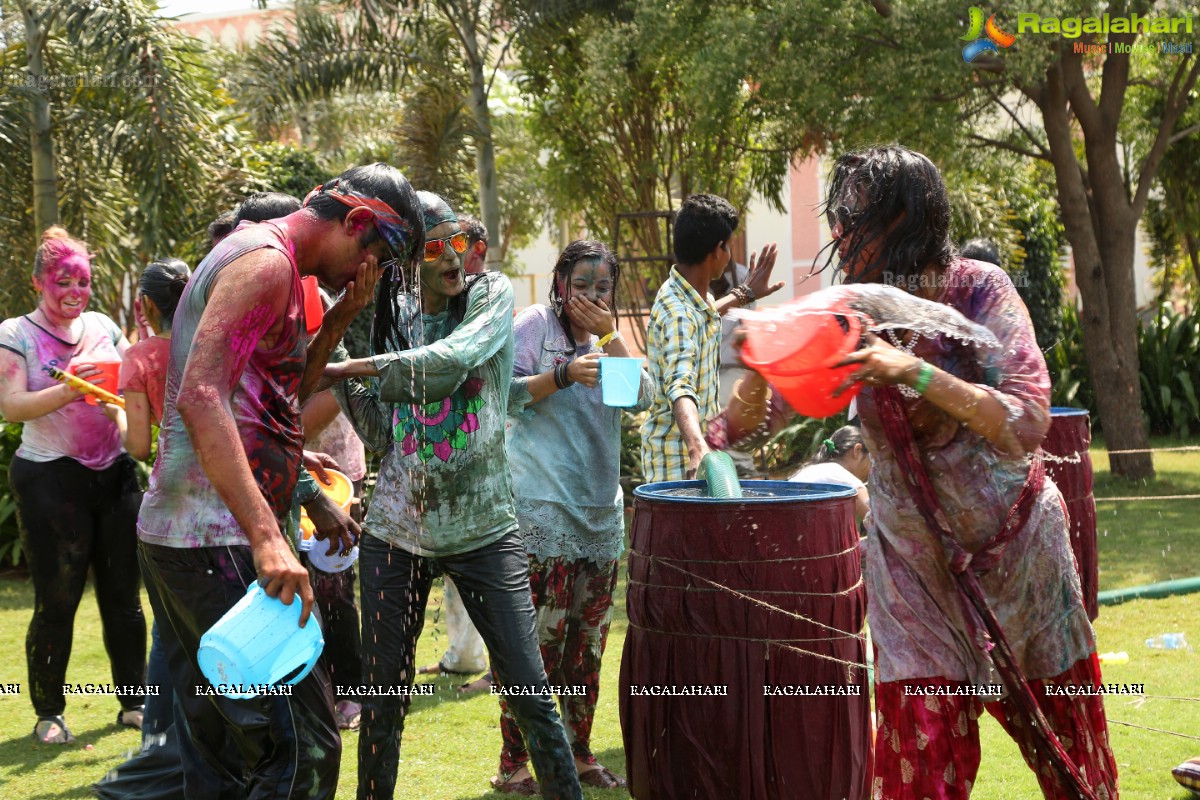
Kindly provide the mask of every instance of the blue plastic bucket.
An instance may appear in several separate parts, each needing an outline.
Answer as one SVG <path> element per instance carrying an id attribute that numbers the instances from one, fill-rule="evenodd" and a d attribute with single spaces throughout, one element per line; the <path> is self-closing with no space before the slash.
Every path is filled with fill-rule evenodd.
<path id="1" fill-rule="evenodd" d="M 262 693 L 255 687 L 297 683 L 308 675 L 322 652 L 324 641 L 319 621 L 311 617 L 304 628 L 298 627 L 302 604 L 297 596 L 290 605 L 267 595 L 256 580 L 249 588 L 247 594 L 204 634 L 200 642 L 197 658 L 204 676 L 226 696 L 237 699 L 250 699 Z"/>
<path id="2" fill-rule="evenodd" d="M 631 407 L 637 404 L 640 386 L 642 358 L 607 357 L 600 358 L 600 370 L 602 398 L 603 403 L 611 407 Z"/>

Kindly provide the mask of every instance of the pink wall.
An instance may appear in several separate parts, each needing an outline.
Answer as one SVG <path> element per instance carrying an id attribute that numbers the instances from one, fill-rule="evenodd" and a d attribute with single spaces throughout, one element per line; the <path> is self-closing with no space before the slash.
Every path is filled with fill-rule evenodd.
<path id="1" fill-rule="evenodd" d="M 821 283 L 817 278 L 805 279 L 823 244 L 822 226 L 817 210 L 821 200 L 820 159 L 816 155 L 801 161 L 793 161 L 790 170 L 790 197 L 789 204 L 792 232 L 792 257 L 793 267 L 792 284 L 795 297 L 804 296 L 821 288 Z"/>

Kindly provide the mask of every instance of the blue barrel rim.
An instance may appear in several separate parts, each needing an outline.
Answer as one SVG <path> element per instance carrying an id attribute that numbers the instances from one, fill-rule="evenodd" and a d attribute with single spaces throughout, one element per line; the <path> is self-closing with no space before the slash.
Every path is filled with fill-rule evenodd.
<path id="1" fill-rule="evenodd" d="M 633 494 L 636 499 L 673 503 L 673 502 L 729 505 L 807 502 L 853 498 L 857 493 L 855 488 L 838 484 L 803 482 L 794 482 L 783 480 L 743 480 L 740 485 L 745 490 L 787 489 L 789 493 L 762 497 L 751 496 L 719 498 L 704 496 L 690 496 L 668 495 L 661 493 L 669 490 L 686 489 L 699 489 L 702 493 L 707 487 L 706 481 L 695 480 L 646 483 L 635 488 Z"/>
<path id="2" fill-rule="evenodd" d="M 1090 415 L 1089 409 L 1083 409 L 1071 407 L 1056 407 L 1052 406 L 1050 410 L 1052 417 L 1056 416 L 1060 417 L 1073 416 L 1085 416 Z"/>

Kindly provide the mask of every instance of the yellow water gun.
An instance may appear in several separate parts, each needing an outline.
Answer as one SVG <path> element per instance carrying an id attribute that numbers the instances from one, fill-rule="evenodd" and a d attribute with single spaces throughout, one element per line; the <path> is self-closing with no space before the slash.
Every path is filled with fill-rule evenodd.
<path id="1" fill-rule="evenodd" d="M 125 405 L 123 398 L 109 392 L 104 389 L 78 377 L 54 367 L 44 367 L 44 369 L 52 378 L 68 385 L 79 392 L 92 395 L 100 401 L 114 405 L 124 409 Z"/>

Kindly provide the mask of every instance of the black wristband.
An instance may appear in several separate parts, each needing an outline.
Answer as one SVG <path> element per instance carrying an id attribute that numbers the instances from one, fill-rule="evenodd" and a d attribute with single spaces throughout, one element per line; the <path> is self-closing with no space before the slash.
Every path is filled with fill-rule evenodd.
<path id="1" fill-rule="evenodd" d="M 573 382 L 568 376 L 569 362 L 565 362 L 555 367 L 554 372 L 554 378 L 556 386 L 559 390 L 567 389 Z"/>

